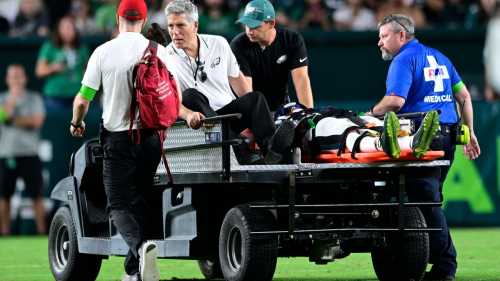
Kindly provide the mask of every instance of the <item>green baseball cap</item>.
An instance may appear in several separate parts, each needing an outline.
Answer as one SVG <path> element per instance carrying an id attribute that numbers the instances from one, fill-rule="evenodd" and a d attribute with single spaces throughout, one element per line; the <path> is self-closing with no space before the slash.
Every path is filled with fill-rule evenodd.
<path id="1" fill-rule="evenodd" d="M 275 19 L 275 11 L 272 5 L 269 1 L 265 0 L 255 0 L 248 3 L 245 9 L 243 17 L 239 19 L 236 23 L 241 23 L 251 28 L 254 28 L 258 26 L 263 22 L 266 22 L 270 20 Z"/>

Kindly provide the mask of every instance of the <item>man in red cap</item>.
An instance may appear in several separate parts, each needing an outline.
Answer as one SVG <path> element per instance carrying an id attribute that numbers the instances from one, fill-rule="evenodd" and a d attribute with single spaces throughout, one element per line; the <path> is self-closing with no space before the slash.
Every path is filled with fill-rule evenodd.
<path id="1" fill-rule="evenodd" d="M 140 135 L 140 144 L 135 144 L 128 132 L 130 121 L 129 113 L 132 95 L 132 74 L 134 66 L 142 57 L 150 42 L 139 33 L 146 23 L 147 7 L 143 0 L 123 0 L 119 6 L 117 16 L 120 34 L 114 39 L 98 47 L 91 56 L 82 83 L 82 88 L 75 98 L 70 133 L 76 137 L 81 137 L 85 129 L 84 117 L 97 90 L 102 86 L 103 90 L 103 113 L 104 127 L 111 132 L 103 144 L 104 156 L 103 178 L 108 201 L 107 209 L 116 228 L 129 247 L 128 253 L 124 264 L 126 273 L 121 280 L 134 281 L 138 280 L 149 281 L 159 281 L 159 273 L 156 263 L 158 249 L 155 243 L 147 241 L 145 234 L 147 227 L 147 209 L 144 198 L 145 190 L 150 187 L 161 157 L 161 145 L 159 135 L 156 131 L 149 131 L 141 129 L 139 120 L 133 126 L 133 135 Z M 179 117 L 185 120 L 191 128 L 198 129 L 201 125 L 200 119 L 205 116 L 197 112 L 190 111 L 180 104 Z M 166 49 L 158 44 L 157 55 L 163 62 L 167 62 Z"/>

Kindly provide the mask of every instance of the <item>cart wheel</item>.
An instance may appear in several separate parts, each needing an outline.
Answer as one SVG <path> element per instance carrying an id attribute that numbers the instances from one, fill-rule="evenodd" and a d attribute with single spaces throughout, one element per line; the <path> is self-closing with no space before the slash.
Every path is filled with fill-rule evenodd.
<path id="1" fill-rule="evenodd" d="M 386 234 L 386 246 L 376 248 L 371 252 L 373 266 L 377 276 L 381 281 L 404 280 L 421 280 L 426 271 L 429 255 L 429 238 L 428 233 L 420 232 L 406 232 L 400 237 L 398 233 Z M 416 207 L 405 207 L 405 228 L 423 228 L 427 227 L 424 217 L 420 210 Z"/>
<path id="2" fill-rule="evenodd" d="M 208 260 L 198 260 L 198 264 L 200 269 L 202 273 L 205 277 L 207 279 L 222 279 L 223 275 L 221 269 L 220 262 L 218 259 L 214 261 Z"/>
<path id="3" fill-rule="evenodd" d="M 220 234 L 219 243 L 219 252 L 221 268 L 223 275 L 226 280 L 237 281 L 253 281 L 257 280 L 261 281 L 272 280 L 275 271 L 277 260 L 277 253 L 278 241 L 277 236 L 251 236 L 249 232 L 256 231 L 269 231 L 275 228 L 276 221 L 273 215 L 267 210 L 251 210 L 247 205 L 240 205 L 231 209 L 226 215 L 223 222 Z"/>
<path id="4" fill-rule="evenodd" d="M 77 280 L 95 280 L 99 273 L 101 265 L 102 259 L 96 256 L 79 253 L 75 226 L 70 209 L 66 205 L 57 211 L 51 223 L 49 234 L 49 261 L 52 273 L 56 281 Z"/>

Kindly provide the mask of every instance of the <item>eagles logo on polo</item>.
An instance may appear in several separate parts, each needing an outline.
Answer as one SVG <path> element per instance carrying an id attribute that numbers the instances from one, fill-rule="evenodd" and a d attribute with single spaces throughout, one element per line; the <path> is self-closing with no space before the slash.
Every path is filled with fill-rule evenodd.
<path id="1" fill-rule="evenodd" d="M 211 68 L 216 68 L 214 67 L 220 64 L 220 57 L 217 57 L 217 58 L 213 60 L 211 64 Z"/>
<path id="2" fill-rule="evenodd" d="M 279 57 L 277 61 L 278 64 L 280 64 L 286 61 L 287 57 L 287 55 L 282 55 L 284 56 Z"/>

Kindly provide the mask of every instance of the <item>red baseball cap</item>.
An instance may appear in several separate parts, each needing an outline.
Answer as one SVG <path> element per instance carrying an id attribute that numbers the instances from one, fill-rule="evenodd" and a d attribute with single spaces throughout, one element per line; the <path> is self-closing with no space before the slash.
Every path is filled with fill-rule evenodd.
<path id="1" fill-rule="evenodd" d="M 142 0 L 122 0 L 119 6 L 118 11 L 118 15 L 129 20 L 136 20 L 145 19 L 147 16 L 147 8 L 146 3 Z M 134 16 L 126 15 L 125 12 L 129 10 L 133 10 L 135 11 L 140 15 L 138 16 Z"/>

